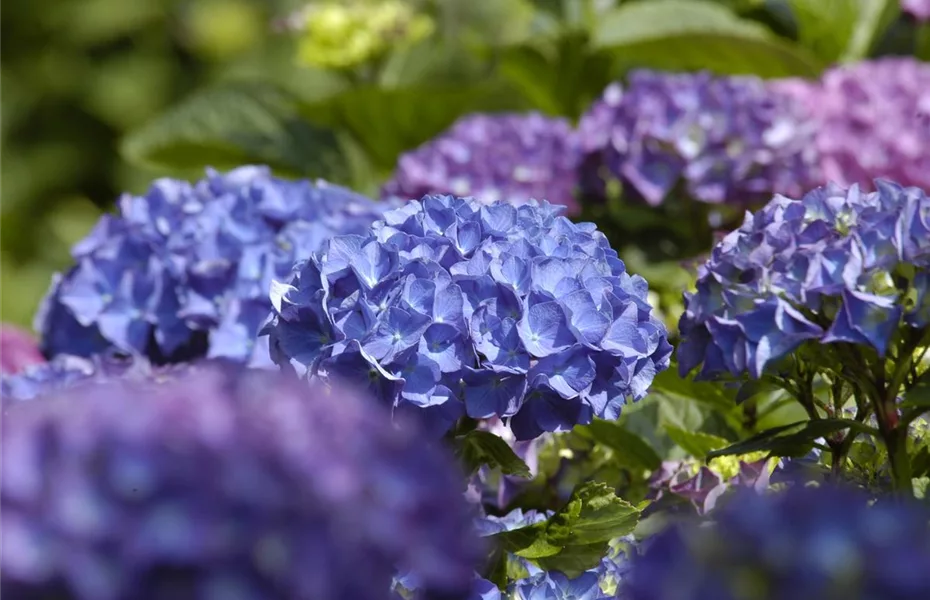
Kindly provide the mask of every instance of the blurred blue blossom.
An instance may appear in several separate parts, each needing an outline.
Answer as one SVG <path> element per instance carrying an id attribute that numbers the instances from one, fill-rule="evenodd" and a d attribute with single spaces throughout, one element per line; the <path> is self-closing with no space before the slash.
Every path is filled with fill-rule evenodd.
<path id="1" fill-rule="evenodd" d="M 394 177 L 384 186 L 382 193 L 388 198 L 415 199 L 431 194 L 449 194 L 462 197 L 474 197 L 485 204 L 501 201 L 522 205 L 532 198 L 566 206 L 569 214 L 576 213 L 580 208 L 575 198 L 578 165 L 580 157 L 576 134 L 567 119 L 548 117 L 536 112 L 524 114 L 476 114 L 463 117 L 436 138 L 400 157 Z"/>
<path id="2" fill-rule="evenodd" d="M 415 411 L 442 434 L 464 415 L 474 419 L 505 418 L 518 441 L 531 439 L 546 432 L 570 429 L 595 417 L 616 418 L 627 398 L 642 399 L 656 373 L 668 367 L 671 348 L 664 325 L 651 314 L 646 280 L 630 274 L 602 234 L 590 223 L 575 224 L 559 214 L 560 207 L 534 201 L 518 207 L 503 203 L 489 205 L 450 196 L 427 196 L 386 214 L 367 236 L 338 235 L 296 267 L 289 281 L 273 286 L 274 317 L 267 327 L 273 360 L 306 374 L 368 382 L 371 391 L 399 412 Z"/>
<path id="3" fill-rule="evenodd" d="M 91 233 L 71 250 L 77 264 L 64 275 L 57 274 L 34 324 L 42 336 L 42 350 L 48 357 L 63 353 L 86 357 L 112 347 L 146 356 L 156 362 L 177 362 L 203 356 L 268 364 L 267 348 L 254 345 L 257 331 L 270 312 L 268 295 L 272 279 L 286 276 L 297 257 L 304 257 L 336 233 L 363 233 L 382 212 L 382 205 L 326 182 L 288 181 L 272 177 L 267 167 L 246 166 L 221 174 L 209 169 L 206 178 L 194 184 L 170 179 L 158 179 L 144 196 L 125 195 L 119 200 L 118 215 L 104 215 Z"/>
<path id="4" fill-rule="evenodd" d="M 780 195 L 755 214 L 747 213 L 743 226 L 726 236 L 712 251 L 710 259 L 700 267 L 696 292 L 685 294 L 686 308 L 679 325 L 682 341 L 678 349 L 679 368 L 682 375 L 703 364 L 698 377 L 709 378 L 725 373 L 760 377 L 765 368 L 809 340 L 822 343 L 845 342 L 866 346 L 883 357 L 901 324 L 924 329 L 930 322 L 930 225 L 926 217 L 930 202 L 925 192 L 878 179 L 876 192 L 864 193 L 856 186 L 845 189 L 833 184 L 811 191 L 798 201 Z"/>
<path id="5" fill-rule="evenodd" d="M 584 159 L 581 179 L 587 194 L 597 197 L 605 195 L 607 181 L 614 179 L 651 206 L 659 205 L 680 186 L 688 197 L 706 203 L 744 203 L 763 200 L 773 193 L 798 193 L 816 181 L 816 157 L 812 143 L 815 129 L 802 106 L 787 96 L 773 93 L 765 82 L 755 77 L 716 77 L 709 73 L 669 73 L 638 70 L 630 74 L 626 86 L 612 84 L 581 119 L 578 130 Z"/>
<path id="6" fill-rule="evenodd" d="M 633 558 L 630 571 L 621 584 L 622 597 L 629 600 L 820 600 L 832 597 L 850 600 L 910 600 L 930 597 L 930 513 L 922 506 L 896 503 L 893 499 L 883 499 L 871 507 L 868 496 L 854 491 L 797 486 L 784 493 L 761 495 L 746 492 L 715 511 L 712 525 L 693 523 L 671 527 L 650 540 L 643 554 Z"/>
<path id="7" fill-rule="evenodd" d="M 237 374 L 230 369 L 207 369 L 159 386 L 141 386 L 127 379 L 76 388 L 59 396 L 4 407 L 2 446 L 2 590 L 5 598 L 48 597 L 96 600 L 204 598 L 243 599 L 387 599 L 395 566 L 415 570 L 423 587 L 445 598 L 467 598 L 482 549 L 471 527 L 471 512 L 462 496 L 462 483 L 451 458 L 426 445 L 414 424 L 385 428 L 381 409 L 351 390 L 301 386 L 269 372 L 252 370 Z"/>

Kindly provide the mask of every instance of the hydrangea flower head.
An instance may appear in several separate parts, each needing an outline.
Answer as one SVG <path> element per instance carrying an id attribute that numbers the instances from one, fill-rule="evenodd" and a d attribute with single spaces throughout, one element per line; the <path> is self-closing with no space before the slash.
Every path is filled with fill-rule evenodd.
<path id="1" fill-rule="evenodd" d="M 242 167 L 222 175 L 210 169 L 206 178 L 194 184 L 168 179 L 158 179 L 144 196 L 123 195 L 116 215 L 103 215 L 94 230 L 71 250 L 77 264 L 65 274 L 56 276 L 35 322 L 47 356 L 63 353 L 86 357 L 112 347 L 149 357 L 154 362 L 178 362 L 204 356 L 242 361 L 267 361 L 267 349 L 254 346 L 259 325 L 270 313 L 268 294 L 272 279 L 288 274 L 296 258 L 306 256 L 335 233 L 363 233 L 381 213 L 381 205 L 326 182 L 288 181 L 274 178 L 265 167 Z"/>
<path id="2" fill-rule="evenodd" d="M 579 154 L 576 136 L 568 120 L 544 116 L 539 113 L 521 114 L 476 114 L 461 118 L 443 134 L 401 157 L 393 177 L 383 188 L 383 195 L 390 198 L 415 199 L 430 194 L 450 194 L 462 197 L 471 196 L 486 204 L 501 201 L 519 205 L 534 199 L 567 206 L 570 214 L 578 211 L 575 192 Z"/>
<path id="3" fill-rule="evenodd" d="M 605 180 L 614 179 L 650 205 L 659 205 L 680 185 L 688 197 L 706 203 L 745 203 L 764 199 L 774 193 L 799 193 L 805 184 L 814 180 L 815 157 L 811 150 L 813 129 L 800 105 L 789 98 L 773 93 L 762 80 L 751 77 L 717 77 L 706 72 L 673 74 L 641 70 L 632 72 L 626 85 L 612 84 L 579 122 L 580 142 L 584 158 L 582 177 L 587 192 L 595 196 L 605 194 Z"/>
<path id="4" fill-rule="evenodd" d="M 3 487 L 2 585 L 4 596 L 88 599 L 252 598 L 387 599 L 395 566 L 416 570 L 424 588 L 451 598 L 467 598 L 480 548 L 451 458 L 424 444 L 415 426 L 387 427 L 380 408 L 350 390 L 302 386 L 269 372 L 208 369 L 160 386 L 141 387 L 128 379 L 75 388 L 60 395 L 5 406 L 2 437 Z"/>
<path id="5" fill-rule="evenodd" d="M 680 371 L 684 374 L 703 364 L 699 377 L 708 378 L 727 373 L 759 378 L 767 366 L 809 341 L 813 343 L 845 342 L 862 345 L 883 356 L 901 325 L 923 328 L 930 324 L 930 227 L 926 220 L 930 198 L 919 188 L 905 188 L 886 181 L 876 181 L 876 192 L 864 193 L 855 185 L 847 189 L 833 184 L 813 190 L 798 200 L 777 196 L 756 214 L 747 213 L 743 226 L 727 235 L 713 250 L 710 258 L 700 269 L 696 292 L 686 294 L 686 308 L 679 325 L 682 338 L 678 353 Z M 896 278 L 903 270 L 914 273 L 904 279 Z M 900 281 L 909 281 L 903 290 Z"/>
<path id="6" fill-rule="evenodd" d="M 930 21 L 930 0 L 901 0 L 901 5 L 902 11 L 908 13 L 919 21 Z"/>
<path id="7" fill-rule="evenodd" d="M 818 81 L 789 80 L 773 83 L 775 88 L 799 100 L 817 124 L 816 135 L 813 145 L 817 152 L 824 180 L 846 185 L 856 183 L 868 189 L 875 178 L 886 178 L 907 186 L 930 188 L 930 96 L 930 65 L 911 57 L 891 57 L 839 66 L 826 71 Z M 924 2 L 927 9 L 930 18 L 930 3 Z"/>
<path id="8" fill-rule="evenodd" d="M 39 350 L 36 340 L 28 333 L 12 325 L 2 324 L 0 328 L 0 374 L 9 375 L 17 373 L 31 365 L 43 363 L 45 359 Z"/>
<path id="9" fill-rule="evenodd" d="M 630 572 L 621 583 L 622 597 L 628 600 L 817 600 L 826 598 L 908 600 L 930 596 L 930 519 L 927 508 L 884 500 L 870 507 L 867 496 L 852 491 L 797 486 L 784 493 L 762 495 L 746 492 L 714 512 L 715 521 L 710 527 L 692 523 L 667 529 L 651 540 L 642 556 L 633 558 Z"/>
<path id="10" fill-rule="evenodd" d="M 505 418 L 518 441 L 535 438 L 547 431 L 566 430 L 596 415 L 615 419 L 627 398 L 642 399 L 656 373 L 668 367 L 670 351 L 664 325 L 651 315 L 646 280 L 629 274 L 603 235 L 590 223 L 575 224 L 559 214 L 559 207 L 535 201 L 518 207 L 503 203 L 483 205 L 474 200 L 443 196 L 427 196 L 386 214 L 367 236 L 337 236 L 295 269 L 288 283 L 276 284 L 272 296 L 275 315 L 267 328 L 273 360 L 308 374 L 368 381 L 373 392 L 400 411 L 415 410 L 444 433 L 463 413 L 474 419 Z"/>

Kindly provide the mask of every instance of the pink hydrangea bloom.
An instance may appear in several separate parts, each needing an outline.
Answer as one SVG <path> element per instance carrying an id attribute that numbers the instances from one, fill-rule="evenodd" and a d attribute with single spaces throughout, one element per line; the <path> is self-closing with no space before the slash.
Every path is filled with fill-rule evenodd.
<path id="1" fill-rule="evenodd" d="M 0 374 L 7 375 L 17 373 L 29 365 L 41 363 L 45 361 L 34 338 L 28 333 L 16 327 L 3 323 L 0 327 Z"/>
<path id="2" fill-rule="evenodd" d="M 901 0 L 901 7 L 903 12 L 909 13 L 917 19 L 921 21 L 930 21 L 930 0 Z"/>

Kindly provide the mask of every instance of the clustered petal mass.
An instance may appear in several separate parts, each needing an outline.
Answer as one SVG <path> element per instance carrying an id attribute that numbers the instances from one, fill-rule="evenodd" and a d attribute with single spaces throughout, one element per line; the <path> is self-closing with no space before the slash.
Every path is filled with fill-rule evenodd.
<path id="1" fill-rule="evenodd" d="M 886 178 L 907 186 L 930 187 L 930 64 L 910 57 L 890 57 L 835 67 L 827 71 L 816 81 L 790 79 L 772 83 L 774 88 L 800 101 L 817 124 L 815 143 L 824 182 L 831 181 L 844 185 L 856 184 L 869 188 L 874 178 Z M 928 14 L 930 18 L 930 3 L 926 3 Z"/>
<path id="2" fill-rule="evenodd" d="M 687 500 L 693 505 L 698 514 L 702 515 L 714 510 L 720 498 L 729 491 L 739 489 L 750 489 L 762 492 L 768 487 L 776 465 L 774 459 L 768 458 L 766 453 L 762 452 L 750 455 L 718 457 L 709 461 L 706 465 L 695 459 L 671 461 L 663 461 L 659 469 L 655 470 L 649 480 L 649 485 L 657 502 L 667 495 L 676 496 Z"/>
<path id="3" fill-rule="evenodd" d="M 747 492 L 716 511 L 713 527 L 690 524 L 670 528 L 651 539 L 643 555 L 633 559 L 629 572 L 621 583 L 621 597 L 629 600 L 821 600 L 825 598 L 903 600 L 930 597 L 930 513 L 922 506 L 898 504 L 887 499 L 869 507 L 868 497 L 852 491 L 798 486 L 785 493 L 762 495 Z"/>
<path id="4" fill-rule="evenodd" d="M 288 283 L 276 283 L 273 292 L 274 317 L 267 327 L 273 360 L 308 374 L 368 381 L 372 392 L 400 411 L 413 410 L 443 433 L 460 417 L 507 419 L 517 441 L 532 439 L 547 431 L 566 430 L 597 415 L 615 419 L 627 398 L 642 399 L 657 372 L 667 368 L 671 350 L 664 325 L 651 314 L 646 280 L 629 274 L 603 235 L 590 223 L 575 224 L 559 214 L 559 207 L 535 201 L 518 207 L 500 203 L 485 206 L 474 200 L 442 196 L 427 196 L 386 214 L 367 236 L 337 236 L 296 267 Z"/>
<path id="5" fill-rule="evenodd" d="M 774 193 L 799 193 L 808 185 L 819 180 L 813 144 L 814 127 L 802 105 L 786 95 L 774 93 L 766 83 L 755 77 L 717 77 L 707 73 L 670 73 L 641 70 L 632 72 L 625 86 L 617 83 L 608 87 L 600 100 L 594 103 L 578 124 L 584 163 L 580 178 L 588 196 L 603 196 L 607 179 L 619 180 L 624 190 L 654 206 L 668 198 L 679 186 L 692 199 L 708 203 L 746 203 L 764 199 Z"/>
<path id="6" fill-rule="evenodd" d="M 682 375 L 703 364 L 698 376 L 708 378 L 727 373 L 758 378 L 767 366 L 808 341 L 824 343 L 847 342 L 870 347 L 883 356 L 901 323 L 921 329 L 930 325 L 930 224 L 927 218 L 930 200 L 925 192 L 878 179 L 875 192 L 863 193 L 856 185 L 846 189 L 833 184 L 813 190 L 798 201 L 779 195 L 755 214 L 747 213 L 743 226 L 727 235 L 712 251 L 710 259 L 700 267 L 696 293 L 685 293 L 686 309 L 679 324 L 682 340 L 677 351 Z M 902 269 L 913 273 L 902 279 Z M 898 287 L 906 279 L 906 290 Z"/>
<path id="7" fill-rule="evenodd" d="M 901 7 L 903 11 L 908 13 L 920 21 L 930 21 L 930 0 L 901 0 Z"/>
<path id="8" fill-rule="evenodd" d="M 427 143 L 401 157 L 393 177 L 383 188 L 383 196 L 391 198 L 416 199 L 429 194 L 449 194 L 462 197 L 473 197 L 486 204 L 502 200 L 514 204 L 523 204 L 534 198 L 566 206 L 569 214 L 576 213 L 580 208 L 575 200 L 576 172 L 580 156 L 575 132 L 567 119 L 548 117 L 539 113 L 520 114 L 475 114 L 461 118 L 446 131 Z"/>
<path id="9" fill-rule="evenodd" d="M 272 177 L 268 168 L 247 166 L 222 174 L 209 170 L 206 178 L 194 184 L 170 179 L 158 179 L 144 196 L 123 195 L 117 215 L 104 215 L 91 233 L 71 250 L 77 265 L 63 275 L 57 275 L 35 321 L 45 355 L 68 354 L 87 357 L 112 347 L 146 356 L 156 362 L 179 362 L 205 356 L 258 364 L 267 359 L 267 350 L 254 345 L 261 322 L 271 313 L 268 296 L 271 280 L 286 276 L 297 257 L 306 256 L 335 233 L 363 233 L 382 212 L 380 204 L 325 182 L 287 181 Z"/>
<path id="10" fill-rule="evenodd" d="M 462 481 L 450 457 L 426 445 L 414 426 L 386 427 L 384 410 L 350 390 L 301 385 L 260 369 L 234 375 L 231 369 L 206 369 L 160 386 L 141 387 L 128 380 L 115 380 L 4 407 L 2 446 L 2 590 L 5 598 L 47 597 L 95 600 L 204 598 L 229 599 L 387 599 L 396 565 L 415 570 L 423 587 L 445 598 L 467 598 L 481 547 L 471 528 L 472 514 L 462 496 Z"/>
<path id="11" fill-rule="evenodd" d="M 17 373 L 30 366 L 43 363 L 45 360 L 40 351 L 36 340 L 28 333 L 14 326 L 5 323 L 0 326 L 0 375 L 9 375 Z"/>

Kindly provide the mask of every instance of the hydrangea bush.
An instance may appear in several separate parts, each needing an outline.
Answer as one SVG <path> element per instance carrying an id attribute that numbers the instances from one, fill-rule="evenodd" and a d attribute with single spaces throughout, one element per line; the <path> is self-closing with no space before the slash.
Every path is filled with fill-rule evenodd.
<path id="1" fill-rule="evenodd" d="M 486 204 L 502 201 L 519 205 L 535 199 L 566 206 L 567 214 L 576 214 L 580 208 L 576 200 L 577 172 L 580 156 L 577 134 L 566 119 L 547 117 L 539 113 L 522 114 L 477 114 L 464 117 L 431 141 L 400 157 L 396 171 L 382 189 L 382 195 L 388 198 L 417 199 L 430 194 L 449 194 L 461 197 L 473 197 Z"/>
<path id="2" fill-rule="evenodd" d="M 747 214 L 743 225 L 720 242 L 700 270 L 695 293 L 686 294 L 686 309 L 679 326 L 682 338 L 678 351 L 679 369 L 683 376 L 699 366 L 700 379 L 747 376 L 770 381 L 791 392 L 813 417 L 840 415 L 848 400 L 856 401 L 858 423 L 873 414 L 889 449 L 900 487 L 909 488 L 911 479 L 905 447 L 908 423 L 921 412 L 900 412 L 898 395 L 916 385 L 921 370 L 920 359 L 930 343 L 930 318 L 927 306 L 930 277 L 930 247 L 926 217 L 930 200 L 924 191 L 878 180 L 875 192 L 864 193 L 855 185 L 847 189 L 832 184 L 810 192 L 798 200 L 777 196 L 759 212 Z M 816 378 L 824 378 L 831 384 L 829 401 L 824 405 L 813 393 Z M 839 459 L 848 448 L 838 442 L 833 451 Z"/>
<path id="3" fill-rule="evenodd" d="M 930 514 L 925 507 L 884 501 L 870 507 L 867 496 L 850 490 L 797 487 L 785 493 L 770 495 L 744 494 L 716 511 L 711 525 L 692 523 L 668 529 L 651 539 L 642 555 L 634 558 L 621 585 L 621 597 L 628 600 L 757 600 L 818 600 L 827 598 L 908 600 L 930 596 L 930 573 L 925 567 L 930 561 Z"/>
<path id="4" fill-rule="evenodd" d="M 471 529 L 471 514 L 461 494 L 462 476 L 438 448 L 429 448 L 412 422 L 401 429 L 385 426 L 387 413 L 350 389 L 309 388 L 260 371 L 233 374 L 232 370 L 210 368 L 154 386 L 118 379 L 4 407 L 2 442 L 3 484 L 2 588 L 10 598 L 45 597 L 103 600 L 125 598 L 387 598 L 395 566 L 415 570 L 423 588 L 444 598 L 467 598 L 480 546 Z"/>
<path id="5" fill-rule="evenodd" d="M 209 169 L 206 178 L 193 184 L 171 179 L 156 180 L 144 196 L 123 195 L 116 215 L 104 215 L 90 234 L 72 249 L 76 266 L 55 277 L 34 325 L 42 337 L 42 351 L 48 356 L 67 354 L 89 356 L 113 348 L 147 357 L 155 362 L 179 362 L 204 356 L 244 362 L 267 363 L 267 348 L 255 347 L 256 332 L 271 310 L 268 293 L 272 279 L 286 276 L 297 257 L 306 256 L 335 233 L 364 233 L 383 207 L 344 188 L 322 182 L 288 181 L 273 177 L 268 168 L 247 166 L 222 174 Z"/>
<path id="6" fill-rule="evenodd" d="M 545 432 L 568 429 L 595 416 L 615 418 L 628 398 L 643 398 L 655 374 L 668 366 L 671 349 L 664 326 L 651 315 L 646 280 L 630 274 L 593 224 L 575 224 L 560 215 L 558 206 L 534 202 L 518 207 L 500 203 L 485 206 L 475 200 L 444 196 L 428 196 L 386 214 L 366 236 L 338 236 L 297 266 L 287 283 L 276 283 L 273 292 L 274 317 L 267 328 L 273 360 L 307 375 L 368 381 L 372 392 L 397 409 L 418 409 L 443 433 L 459 418 L 506 418 L 517 440 L 532 439 Z"/>

